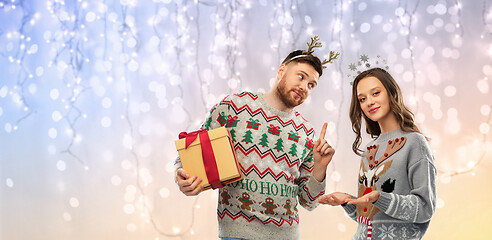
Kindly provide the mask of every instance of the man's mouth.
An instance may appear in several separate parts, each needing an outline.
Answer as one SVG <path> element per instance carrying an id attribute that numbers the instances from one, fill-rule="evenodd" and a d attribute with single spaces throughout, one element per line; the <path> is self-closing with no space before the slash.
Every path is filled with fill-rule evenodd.
<path id="1" fill-rule="evenodd" d="M 291 91 L 294 92 L 295 95 L 302 99 L 302 94 L 294 90 Z"/>

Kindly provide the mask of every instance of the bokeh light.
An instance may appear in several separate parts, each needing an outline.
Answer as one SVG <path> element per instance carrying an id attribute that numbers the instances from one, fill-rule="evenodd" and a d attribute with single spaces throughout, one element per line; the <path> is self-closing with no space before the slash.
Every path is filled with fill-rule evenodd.
<path id="1" fill-rule="evenodd" d="M 417 124 L 430 140 L 439 173 L 437 211 L 428 233 L 429 239 L 486 238 L 479 223 L 458 221 L 470 214 L 488 216 L 492 213 L 481 201 L 465 208 L 463 196 L 478 195 L 476 199 L 488 199 L 492 194 L 478 187 L 477 181 L 490 182 L 491 137 L 492 17 L 492 2 L 487 0 L 476 3 L 472 1 L 363 1 L 359 0 L 315 1 L 256 1 L 108 0 L 104 1 L 13 0 L 0 2 L 0 127 L 1 159 L 0 178 L 1 214 L 0 239 L 34 239 L 42 235 L 48 239 L 92 239 L 99 238 L 122 239 L 217 239 L 215 216 L 217 193 L 210 191 L 194 198 L 183 197 L 174 183 L 175 140 L 179 132 L 197 129 L 212 106 L 227 95 L 242 91 L 266 92 L 275 80 L 278 65 L 291 50 L 305 48 L 308 38 L 317 33 L 325 46 L 315 53 L 323 57 L 331 50 L 341 52 L 340 59 L 328 66 L 313 93 L 299 110 L 318 131 L 324 122 L 328 123 L 327 139 L 336 149 L 336 155 L 328 170 L 327 191 L 355 192 L 358 159 L 351 150 L 353 138 L 348 112 L 354 71 L 348 68 L 349 64 L 359 62 L 361 55 L 368 55 L 372 67 L 385 65 L 400 85 L 407 105 L 414 112 Z M 333 234 L 333 239 L 350 239 L 356 224 L 345 217 L 340 209 L 327 208 L 308 213 L 301 210 L 301 239 L 317 239 L 320 228 Z M 463 227 L 455 232 L 446 230 L 450 222 Z M 468 191 L 460 195 L 456 189 Z"/>

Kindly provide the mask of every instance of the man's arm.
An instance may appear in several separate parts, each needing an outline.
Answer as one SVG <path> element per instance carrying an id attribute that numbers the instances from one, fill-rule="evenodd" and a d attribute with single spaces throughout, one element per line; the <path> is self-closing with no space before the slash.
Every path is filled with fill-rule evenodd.
<path id="1" fill-rule="evenodd" d="M 183 169 L 179 156 L 177 156 L 174 166 L 175 166 L 175 181 L 179 188 L 182 193 L 188 196 L 193 196 L 197 195 L 203 191 L 203 185 L 201 184 L 202 180 L 196 176 L 191 176 L 187 171 Z M 219 116 L 221 112 L 227 112 L 227 105 L 221 104 L 225 99 L 216 105 L 210 110 L 208 115 L 201 127 L 201 129 L 206 129 L 208 130 L 217 128 L 222 125 L 217 121 L 215 121 Z"/>
<path id="2" fill-rule="evenodd" d="M 321 131 L 319 139 L 315 142 L 314 147 L 307 160 L 303 162 L 300 168 L 301 175 L 300 180 L 295 184 L 299 184 L 299 190 L 300 205 L 309 210 L 313 210 L 317 205 L 316 199 L 320 196 L 324 194 L 326 185 L 325 176 L 326 178 L 326 170 L 329 163 L 330 163 L 335 151 L 327 142 L 324 138 L 326 132 L 327 124 L 325 123 Z"/>
<path id="3" fill-rule="evenodd" d="M 314 162 L 313 169 L 312 173 L 314 178 L 320 182 L 324 180 L 326 176 L 326 170 L 328 165 L 331 161 L 335 151 L 328 143 L 324 138 L 325 138 L 327 126 L 327 123 L 324 123 L 319 138 L 316 142 L 314 146 L 313 153 Z"/>

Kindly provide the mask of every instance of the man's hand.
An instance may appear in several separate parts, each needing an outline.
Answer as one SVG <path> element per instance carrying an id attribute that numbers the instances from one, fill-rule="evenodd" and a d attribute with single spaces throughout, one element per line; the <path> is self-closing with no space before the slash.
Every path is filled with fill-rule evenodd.
<path id="1" fill-rule="evenodd" d="M 324 138 L 326 133 L 327 123 L 324 123 L 321 131 L 319 137 L 319 139 L 315 142 L 313 152 L 314 158 L 313 175 L 319 182 L 323 181 L 326 175 L 326 169 L 328 165 L 331 161 L 335 151 L 327 142 Z"/>
<path id="2" fill-rule="evenodd" d="M 352 197 L 348 194 L 339 192 L 333 192 L 333 193 L 319 197 L 317 200 L 318 203 L 323 204 L 327 204 L 333 206 L 337 206 L 348 202 L 351 198 Z"/>
<path id="3" fill-rule="evenodd" d="M 196 176 L 194 176 L 190 177 L 188 173 L 182 168 L 178 168 L 176 172 L 176 181 L 179 187 L 180 191 L 184 194 L 188 196 L 193 196 L 197 195 L 201 192 L 203 191 L 203 185 L 199 185 L 202 181 L 202 179 L 201 179 Z"/>

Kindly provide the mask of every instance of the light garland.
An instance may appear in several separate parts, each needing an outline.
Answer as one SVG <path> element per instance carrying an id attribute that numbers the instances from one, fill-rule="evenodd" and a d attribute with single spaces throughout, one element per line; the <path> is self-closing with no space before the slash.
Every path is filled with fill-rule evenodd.
<path id="1" fill-rule="evenodd" d="M 412 29 L 414 21 L 417 17 L 415 14 L 421 0 L 417 0 L 413 9 L 407 10 L 407 1 L 404 8 L 401 6 L 402 2 L 400 0 L 398 4 L 398 9 L 404 9 L 404 12 L 400 15 L 397 14 L 400 24 L 404 27 L 404 31 L 409 30 L 406 34 L 406 40 L 407 48 L 410 53 L 409 57 L 411 69 L 413 79 L 413 96 L 417 96 L 417 80 L 416 82 L 417 74 L 414 61 L 415 60 L 414 51 L 414 47 L 412 43 L 412 39 L 414 38 Z M 419 110 L 419 103 L 417 100 L 415 103 L 415 111 L 418 112 Z"/>
<path id="2" fill-rule="evenodd" d="M 56 67 L 61 71 L 63 75 L 68 74 L 63 80 L 67 89 L 69 89 L 70 94 L 67 98 L 62 100 L 65 104 L 66 112 L 63 117 L 66 121 L 69 127 L 68 132 L 70 136 L 70 140 L 67 146 L 62 152 L 68 154 L 75 159 L 88 171 L 88 164 L 72 151 L 73 144 L 79 140 L 78 132 L 75 126 L 79 119 L 85 116 L 76 104 L 79 98 L 88 88 L 82 84 L 82 79 L 80 75 L 84 62 L 89 62 L 89 58 L 84 58 L 83 43 L 87 41 L 83 35 L 85 26 L 80 18 L 83 8 L 79 1 L 73 6 L 73 10 L 69 9 L 63 0 L 58 1 L 47 1 L 47 9 L 52 15 L 58 21 L 60 28 L 51 39 L 47 39 L 47 43 L 51 44 L 52 48 L 56 53 L 52 61 L 48 62 L 48 67 Z M 68 58 L 68 64 L 64 60 Z"/>
<path id="3" fill-rule="evenodd" d="M 492 35 L 492 8 L 489 7 L 487 3 L 487 0 L 483 0 L 482 9 L 482 14 L 481 12 L 482 18 L 482 22 L 484 30 L 482 32 L 481 36 L 482 40 L 485 36 L 483 35 L 486 33 L 490 35 Z"/>
<path id="4" fill-rule="evenodd" d="M 0 2 L 0 11 L 5 15 L 20 16 L 20 21 L 0 24 L 0 40 L 3 45 L 0 49 L 0 58 L 11 65 L 1 69 L 15 77 L 0 82 L 0 96 L 4 98 L 3 91 L 8 88 L 6 99 L 1 99 L 0 114 L 6 123 L 3 128 L 8 134 L 21 134 L 17 130 L 26 126 L 26 120 L 36 120 L 43 110 L 37 102 L 48 94 L 54 102 L 63 104 L 62 108 L 53 110 L 52 120 L 66 122 L 65 131 L 59 129 L 50 122 L 48 135 L 52 141 L 48 143 L 88 172 L 91 162 L 91 172 L 98 163 L 86 160 L 79 147 L 97 148 L 91 139 L 83 139 L 86 130 L 80 125 L 100 108 L 94 106 L 91 110 L 85 105 L 93 93 L 115 103 L 115 98 L 108 94 L 97 94 L 99 90 L 91 82 L 91 77 L 106 77 L 109 89 L 122 92 L 124 109 L 121 115 L 129 141 L 124 144 L 134 166 L 123 169 L 135 171 L 135 175 L 122 178 L 135 184 L 138 196 L 127 204 L 136 207 L 139 218 L 135 218 L 152 226 L 153 231 L 163 237 L 187 237 L 195 234 L 197 226 L 196 211 L 200 197 L 194 197 L 185 227 L 172 225 L 169 219 L 162 223 L 158 221 L 150 199 L 152 195 L 146 177 L 150 174 L 144 173 L 147 156 L 142 156 L 138 149 L 147 137 L 139 129 L 145 124 L 132 109 L 139 104 L 138 91 L 145 95 L 150 91 L 160 109 L 169 110 L 167 100 L 174 98 L 169 105 L 183 110 L 183 121 L 175 124 L 184 130 L 196 129 L 199 124 L 196 105 L 186 103 L 198 100 L 199 110 L 207 111 L 212 104 L 217 102 L 220 95 L 240 91 L 250 86 L 242 74 L 246 70 L 239 62 L 250 54 L 243 46 L 245 41 L 251 41 L 242 30 L 247 16 L 258 7 L 268 8 L 269 25 L 267 29 L 271 52 L 277 57 L 275 63 L 280 62 L 284 53 L 304 44 L 306 38 L 319 33 L 331 36 L 329 48 L 337 47 L 344 59 L 359 55 L 352 52 L 345 39 L 363 40 L 367 35 L 358 34 L 359 30 L 353 23 L 367 16 L 356 11 L 361 1 L 335 1 L 333 11 L 326 13 L 333 22 L 313 23 L 309 15 L 326 3 L 291 0 L 262 1 L 258 2 L 244 0 L 224 1 L 181 1 L 155 0 L 149 3 L 126 0 L 107 0 L 93 5 L 86 1 L 47 0 L 43 9 L 33 9 L 40 4 L 32 4 L 27 1 L 11 0 Z M 387 1 L 399 8 L 398 25 L 392 22 L 393 32 L 404 28 L 409 32 L 403 37 L 409 53 L 409 64 L 413 77 L 413 96 L 417 96 L 418 90 L 415 79 L 422 72 L 415 57 L 421 54 L 414 47 L 420 43 L 420 37 L 415 30 L 422 16 L 420 10 L 425 9 L 423 1 Z M 489 154 L 491 113 L 485 111 L 477 145 L 486 146 L 476 159 L 470 160 L 467 168 L 445 171 L 439 168 L 440 177 L 450 179 L 457 176 L 474 175 Z M 446 16 L 456 29 L 449 32 L 458 43 L 466 36 L 461 16 L 469 9 L 463 9 L 460 0 L 452 0 Z M 157 73 L 147 90 L 139 85 L 147 77 L 143 75 L 147 55 L 142 50 L 155 41 L 155 56 L 160 56 L 151 65 Z M 482 39 L 490 37 L 492 30 L 490 3 L 484 0 L 481 11 L 483 26 Z M 334 88 L 341 93 L 340 98 L 327 98 L 336 102 L 339 110 L 347 105 L 345 91 L 349 85 L 341 85 Z M 339 77 L 343 78 L 346 64 L 339 60 L 330 78 L 335 84 Z M 333 145 L 337 147 L 344 130 L 340 128 L 343 116 L 338 115 L 335 122 L 336 128 Z M 145 16 L 140 15 L 142 5 L 154 8 L 148 26 L 140 24 Z M 332 178 L 337 188 L 340 178 L 338 171 L 341 167 L 336 165 L 334 160 Z M 42 82 L 38 81 L 46 71 L 56 71 L 55 78 Z M 61 132 L 67 132 L 68 140 L 53 141 Z M 71 207 L 80 205 L 74 197 L 68 199 Z M 192 100 L 188 99 L 190 88 L 198 93 Z M 218 90 L 213 87 L 228 82 L 228 88 Z M 164 127 L 165 134 L 176 131 L 173 127 Z M 12 187 L 14 179 L 8 177 L 6 181 L 8 187 Z M 213 33 L 201 29 L 213 24 Z M 346 36 L 344 32 L 350 26 L 354 30 Z M 45 41 L 41 44 L 36 34 L 42 35 Z M 153 35 L 147 44 L 145 40 L 149 32 Z M 5 24 L 15 25 L 13 29 L 3 28 Z M 348 24 L 344 23 L 350 16 L 354 20 Z M 130 233 L 138 228 L 131 224 Z M 455 48 L 462 46 L 450 40 Z M 173 182 L 167 183 L 163 186 L 176 186 Z M 213 18 L 207 15 L 211 11 L 215 13 Z M 40 29 L 47 29 L 43 34 L 38 34 Z M 91 12 L 90 6 L 96 8 L 96 13 Z M 65 220 L 71 219 L 71 215 L 64 215 Z M 97 52 L 102 44 L 102 55 Z M 158 88 L 170 86 L 166 91 Z M 214 59 L 207 63 L 208 56 Z M 169 120 L 163 120 L 165 126 Z M 115 35 L 119 42 L 114 42 Z M 124 210 L 128 214 L 133 212 Z"/>
<path id="5" fill-rule="evenodd" d="M 17 130 L 22 121 L 26 119 L 34 113 L 34 112 L 27 100 L 25 94 L 28 90 L 27 83 L 33 79 L 33 73 L 28 67 L 25 61 L 25 57 L 38 51 L 33 52 L 30 50 L 33 45 L 31 42 L 31 38 L 28 34 L 26 30 L 30 26 L 34 25 L 39 16 L 26 6 L 23 1 L 17 1 L 13 0 L 5 3 L 1 3 L 0 10 L 9 11 L 22 11 L 22 16 L 20 25 L 16 31 L 7 33 L 7 38 L 12 39 L 17 39 L 16 52 L 12 55 L 8 55 L 9 61 L 18 65 L 19 69 L 17 76 L 17 80 L 12 92 L 9 93 L 13 95 L 15 100 L 19 102 L 23 111 L 27 112 L 20 117 L 14 123 L 13 130 Z"/>

